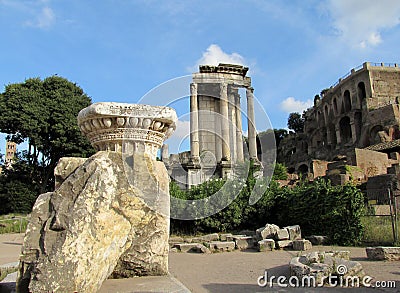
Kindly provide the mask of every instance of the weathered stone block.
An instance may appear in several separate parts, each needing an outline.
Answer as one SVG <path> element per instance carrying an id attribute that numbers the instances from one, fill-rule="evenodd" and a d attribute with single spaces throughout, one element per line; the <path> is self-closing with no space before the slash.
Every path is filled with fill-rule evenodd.
<path id="1" fill-rule="evenodd" d="M 272 224 L 266 224 L 266 226 L 264 227 L 262 227 L 256 230 L 256 236 L 260 239 L 273 239 L 276 233 L 280 228 L 276 225 Z"/>
<path id="2" fill-rule="evenodd" d="M 235 238 L 236 249 L 242 250 L 252 248 L 254 248 L 254 240 L 252 236 L 245 236 L 243 237 L 239 237 Z"/>
<path id="3" fill-rule="evenodd" d="M 64 292 L 94 292 L 98 290 L 105 279 L 112 275 L 118 277 L 141 275 L 160 275 L 168 273 L 168 248 L 169 220 L 168 213 L 164 214 L 149 207 L 147 198 L 151 194 L 156 197 L 160 206 L 169 209 L 169 198 L 168 193 L 169 177 L 162 162 L 157 162 L 143 154 L 134 154 L 135 179 L 137 183 L 133 188 L 124 173 L 126 166 L 121 154 L 116 152 L 98 152 L 68 176 L 55 192 L 43 194 L 36 201 L 26 233 L 22 250 L 20 270 L 17 284 L 19 292 L 49 292 L 57 288 Z M 159 184 L 148 184 L 155 181 Z"/>
<path id="4" fill-rule="evenodd" d="M 227 241 L 227 237 L 231 237 L 233 235 L 230 233 L 226 233 L 218 235 L 220 236 L 220 241 Z"/>
<path id="5" fill-rule="evenodd" d="M 313 235 L 309 236 L 306 236 L 305 239 L 310 241 L 313 245 L 323 245 L 328 243 L 328 237 L 326 236 L 320 236 Z"/>
<path id="6" fill-rule="evenodd" d="M 219 234 L 217 233 L 212 233 L 214 234 L 210 234 L 204 235 L 200 237 L 204 242 L 217 241 L 219 240 Z"/>
<path id="7" fill-rule="evenodd" d="M 350 251 L 343 250 L 340 250 L 336 251 L 329 251 L 325 252 L 325 255 L 329 255 L 331 257 L 337 258 L 341 258 L 346 260 L 350 260 Z"/>
<path id="8" fill-rule="evenodd" d="M 273 237 L 277 240 L 288 240 L 289 238 L 289 233 L 287 229 L 279 229 L 278 231 L 277 229 L 275 236 Z"/>
<path id="9" fill-rule="evenodd" d="M 269 251 L 273 251 L 275 247 L 275 241 L 272 239 L 263 239 L 265 240 L 258 241 L 258 250 L 261 252 Z"/>
<path id="10" fill-rule="evenodd" d="M 289 235 L 289 239 L 292 240 L 297 240 L 302 238 L 301 235 L 301 230 L 299 225 L 295 225 L 291 226 L 283 227 L 288 231 Z"/>
<path id="11" fill-rule="evenodd" d="M 198 243 L 179 243 L 174 245 L 174 248 L 176 248 L 181 252 L 188 252 L 192 250 L 192 249 L 196 249 L 196 247 L 200 244 Z"/>
<path id="12" fill-rule="evenodd" d="M 380 246 L 382 247 L 367 247 L 366 249 L 367 257 L 372 260 L 381 260 L 396 261 L 400 260 L 400 247 L 384 247 Z"/>
<path id="13" fill-rule="evenodd" d="M 310 250 L 312 247 L 312 245 L 310 241 L 308 240 L 304 240 L 305 239 L 301 240 L 294 240 L 293 243 L 293 250 L 298 251 L 303 251 Z"/>
<path id="14" fill-rule="evenodd" d="M 214 242 L 210 242 L 210 250 L 214 252 L 232 251 L 235 249 L 235 242 L 231 241 L 221 242 L 223 241 L 212 241 Z"/>
<path id="15" fill-rule="evenodd" d="M 87 159 L 88 158 L 68 157 L 63 157 L 58 161 L 57 165 L 54 170 L 55 182 L 55 189 L 56 189 L 64 182 L 67 177 L 71 174 L 79 167 L 84 164 Z"/>
<path id="16" fill-rule="evenodd" d="M 276 241 L 276 244 L 279 249 L 288 249 L 292 248 L 293 244 L 293 241 L 289 240 L 279 240 L 281 241 Z"/>
<path id="17" fill-rule="evenodd" d="M 246 235 L 231 235 L 226 237 L 226 241 L 234 241 L 238 238 L 242 237 L 246 237 Z"/>

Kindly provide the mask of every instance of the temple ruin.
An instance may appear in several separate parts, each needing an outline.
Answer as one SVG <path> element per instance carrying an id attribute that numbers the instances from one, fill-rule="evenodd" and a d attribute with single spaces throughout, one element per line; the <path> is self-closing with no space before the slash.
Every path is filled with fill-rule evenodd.
<path id="1" fill-rule="evenodd" d="M 166 165 L 171 177 L 175 179 L 183 189 L 203 182 L 212 177 L 226 178 L 232 176 L 232 165 L 243 162 L 246 158 L 257 161 L 256 130 L 254 119 L 254 102 L 253 89 L 251 85 L 251 78 L 246 75 L 249 68 L 239 65 L 225 64 L 221 63 L 217 66 L 203 65 L 199 66 L 199 72 L 192 75 L 192 82 L 190 86 L 190 152 L 185 152 L 169 156 L 165 145 L 162 154 L 162 159 Z M 247 109 L 248 149 L 243 140 L 241 97 L 239 92 L 241 88 L 246 90 Z"/>

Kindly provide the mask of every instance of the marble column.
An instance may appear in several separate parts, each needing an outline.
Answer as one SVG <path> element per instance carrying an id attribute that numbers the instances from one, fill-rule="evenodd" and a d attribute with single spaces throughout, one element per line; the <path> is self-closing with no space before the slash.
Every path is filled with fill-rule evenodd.
<path id="1" fill-rule="evenodd" d="M 235 94 L 237 90 L 238 89 L 234 88 L 232 85 L 228 87 L 229 110 L 229 119 L 230 143 L 230 148 L 231 158 L 232 162 L 237 160 L 237 155 L 236 134 L 236 113 L 235 98 Z"/>
<path id="2" fill-rule="evenodd" d="M 240 99 L 240 95 L 238 94 L 236 95 L 235 96 L 236 116 L 236 137 L 237 157 L 237 161 L 239 162 L 243 162 L 244 160 L 243 147 L 242 126 L 242 119 L 241 112 Z"/>
<path id="3" fill-rule="evenodd" d="M 198 115 L 198 106 L 197 91 L 198 85 L 195 83 L 191 83 L 190 86 L 190 140 L 191 156 L 193 161 L 195 162 L 199 162 L 199 146 Z"/>
<path id="4" fill-rule="evenodd" d="M 246 89 L 247 105 L 248 127 L 248 135 L 249 149 L 249 153 L 250 159 L 257 159 L 257 155 L 256 136 L 255 117 L 254 112 L 254 98 L 253 94 L 254 88 L 250 87 Z"/>
<path id="5" fill-rule="evenodd" d="M 231 156 L 230 155 L 230 150 L 229 145 L 230 147 L 229 128 L 229 116 L 228 101 L 227 84 L 225 83 L 221 83 L 220 86 L 220 108 L 222 117 L 221 122 L 222 143 L 222 160 L 229 161 L 230 161 Z"/>

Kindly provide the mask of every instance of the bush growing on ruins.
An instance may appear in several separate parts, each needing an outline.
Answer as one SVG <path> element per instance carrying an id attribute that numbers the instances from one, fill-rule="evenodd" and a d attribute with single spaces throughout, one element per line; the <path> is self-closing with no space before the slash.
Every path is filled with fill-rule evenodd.
<path id="1" fill-rule="evenodd" d="M 296 134 L 297 133 L 303 132 L 304 128 L 304 124 L 305 120 L 303 116 L 297 112 L 294 112 L 289 114 L 288 121 L 287 125 L 289 129 L 293 130 Z"/>
<path id="2" fill-rule="evenodd" d="M 171 220 L 171 233 L 182 233 L 191 234 L 228 231 L 233 232 L 248 229 L 254 230 L 268 223 L 276 224 L 282 227 L 297 224 L 301 227 L 303 235 L 324 235 L 328 236 L 332 244 L 345 245 L 356 245 L 361 243 L 363 231 L 362 218 L 364 210 L 364 196 L 356 186 L 349 184 L 342 186 L 332 186 L 329 181 L 319 179 L 311 183 L 304 181 L 294 188 L 282 187 L 274 180 L 271 181 L 269 187 L 256 204 L 249 205 L 249 197 L 256 181 L 250 172 L 243 189 L 229 206 L 216 214 L 207 218 L 190 221 Z M 186 192 L 179 189 L 175 183 L 171 183 L 171 196 L 189 199 L 207 198 L 220 189 L 227 182 L 224 180 L 212 180 L 199 185 Z M 191 213 L 195 214 L 195 206 Z"/>
<path id="3" fill-rule="evenodd" d="M 274 202 L 271 212 L 273 223 L 283 226 L 297 224 L 301 226 L 304 235 L 308 235 L 315 234 L 328 236 L 332 244 L 345 245 L 356 245 L 361 243 L 363 230 L 362 217 L 364 210 L 364 196 L 356 186 L 349 184 L 341 186 L 333 186 L 325 180 L 320 179 L 310 184 L 304 183 L 292 189 L 283 187 L 282 192 L 272 195 Z"/>
<path id="4" fill-rule="evenodd" d="M 8 139 L 17 143 L 27 141 L 28 149 L 24 161 L 30 167 L 30 181 L 37 187 L 38 194 L 54 188 L 53 174 L 54 168 L 61 157 L 68 156 L 90 156 L 94 151 L 85 137 L 81 135 L 76 120 L 78 112 L 91 104 L 91 100 L 79 86 L 61 77 L 52 76 L 43 80 L 36 78 L 27 79 L 26 82 L 7 85 L 4 92 L 0 94 L 0 132 L 8 134 Z"/>
<path id="5" fill-rule="evenodd" d="M 287 180 L 288 178 L 287 169 L 285 165 L 281 163 L 276 163 L 275 166 L 273 175 L 273 179 L 276 180 Z"/>

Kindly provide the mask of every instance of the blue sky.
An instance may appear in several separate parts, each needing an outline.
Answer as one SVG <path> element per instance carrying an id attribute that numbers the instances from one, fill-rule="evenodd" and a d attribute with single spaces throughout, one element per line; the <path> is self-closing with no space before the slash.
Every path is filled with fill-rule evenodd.
<path id="1" fill-rule="evenodd" d="M 0 34 L 1 38 L 0 81 L 2 88 L 9 83 L 21 82 L 30 77 L 45 77 L 56 74 L 78 83 L 94 102 L 109 101 L 136 103 L 147 92 L 165 81 L 192 73 L 203 63 L 234 62 L 249 66 L 256 97 L 264 108 L 274 128 L 285 128 L 289 112 L 301 111 L 311 105 L 314 95 L 335 83 L 337 79 L 365 61 L 399 63 L 400 33 L 400 0 L 335 0 L 316 1 L 312 0 L 288 1 L 236 0 L 229 1 L 215 0 L 191 1 L 115 0 L 111 1 L 53 0 L 0 0 Z M 4 151 L 4 143 L 0 142 L 0 152 Z M 266 129 L 261 125 L 256 125 L 259 130 Z"/>

